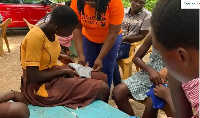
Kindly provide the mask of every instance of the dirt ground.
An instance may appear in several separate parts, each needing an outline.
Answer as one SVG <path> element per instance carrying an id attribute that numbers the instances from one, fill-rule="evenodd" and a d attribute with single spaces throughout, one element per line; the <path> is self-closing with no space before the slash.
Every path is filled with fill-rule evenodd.
<path id="1" fill-rule="evenodd" d="M 15 31 L 9 32 L 7 33 L 10 47 L 11 51 L 11 53 L 7 53 L 7 49 L 5 43 L 4 45 L 4 49 L 5 53 L 4 57 L 0 57 L 0 93 L 6 92 L 12 90 L 20 91 L 20 77 L 22 73 L 20 62 L 20 45 L 23 38 L 27 32 L 28 31 L 22 30 L 18 30 L 20 31 Z M 139 103 L 133 100 L 130 100 L 132 106 L 136 115 L 137 116 L 141 117 L 143 113 L 145 106 L 145 105 Z M 161 111 L 159 111 L 158 118 L 164 118 L 167 116 Z M 117 108 L 116 104 L 115 103 L 111 98 L 109 101 L 109 104 Z M 148 57 L 149 56 L 145 57 L 145 61 L 148 61 Z M 132 72 L 136 72 L 135 69 L 132 70 L 134 71 Z M 135 68 L 134 65 L 133 63 L 133 67 L 134 69 Z"/>

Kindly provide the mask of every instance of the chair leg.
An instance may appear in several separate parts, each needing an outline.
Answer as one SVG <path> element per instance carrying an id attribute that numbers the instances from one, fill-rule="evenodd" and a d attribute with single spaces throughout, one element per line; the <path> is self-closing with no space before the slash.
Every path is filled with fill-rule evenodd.
<path id="1" fill-rule="evenodd" d="M 0 55 L 2 58 L 4 54 L 3 45 L 3 40 L 1 36 L 0 39 Z"/>
<path id="2" fill-rule="evenodd" d="M 9 53 L 10 53 L 9 43 L 8 42 L 7 35 L 5 33 L 4 38 L 5 42 Z"/>
<path id="3" fill-rule="evenodd" d="M 140 68 L 136 66 L 136 69 L 138 73 L 140 70 Z"/>
<path id="4" fill-rule="evenodd" d="M 124 64 L 123 76 L 123 80 L 126 79 L 127 79 L 131 76 L 132 72 L 132 64 Z"/>

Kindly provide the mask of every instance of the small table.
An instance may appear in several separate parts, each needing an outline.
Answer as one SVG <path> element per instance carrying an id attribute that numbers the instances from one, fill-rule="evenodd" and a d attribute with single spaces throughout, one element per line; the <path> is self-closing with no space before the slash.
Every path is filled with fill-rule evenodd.
<path id="1" fill-rule="evenodd" d="M 42 107 L 30 105 L 28 106 L 30 111 L 30 118 L 129 118 L 131 117 L 127 114 L 111 106 L 104 102 L 99 100 L 96 100 L 89 105 L 88 106 L 77 109 L 73 109 L 66 107 L 61 106 L 51 107 Z"/>

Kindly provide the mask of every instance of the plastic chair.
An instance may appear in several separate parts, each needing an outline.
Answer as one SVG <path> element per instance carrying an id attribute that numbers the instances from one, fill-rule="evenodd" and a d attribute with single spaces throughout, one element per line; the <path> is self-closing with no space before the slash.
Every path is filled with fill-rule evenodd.
<path id="1" fill-rule="evenodd" d="M 4 57 L 2 56 L 4 55 L 3 44 L 3 39 L 4 39 L 9 53 L 10 51 L 9 45 L 6 33 L 7 26 L 13 21 L 11 20 L 13 19 L 9 18 L 7 20 L 3 22 L 0 26 L 1 30 L 0 41 L 0 56 Z"/>
<path id="2" fill-rule="evenodd" d="M 135 50 L 137 46 L 139 46 L 144 42 L 145 38 L 143 40 L 138 42 L 132 43 L 130 49 L 129 53 L 129 57 L 125 59 L 122 59 L 118 61 L 118 64 L 121 68 L 123 72 L 122 80 L 123 78 L 123 80 L 126 79 L 132 75 L 132 60 L 135 54 Z M 139 71 L 140 70 L 136 65 L 136 70 Z M 150 49 L 147 53 L 151 52 L 153 50 Z"/>
<path id="3" fill-rule="evenodd" d="M 33 28 L 34 26 L 34 25 L 29 23 L 24 17 L 23 19 L 24 21 L 27 25 L 29 29 L 29 30 Z"/>

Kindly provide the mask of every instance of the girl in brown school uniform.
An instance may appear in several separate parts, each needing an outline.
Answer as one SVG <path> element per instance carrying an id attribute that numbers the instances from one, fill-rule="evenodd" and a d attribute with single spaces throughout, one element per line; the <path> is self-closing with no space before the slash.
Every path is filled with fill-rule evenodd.
<path id="1" fill-rule="evenodd" d="M 66 65 L 62 66 L 57 65 L 58 58 L 62 63 L 67 64 L 73 61 L 68 56 L 60 55 L 61 49 L 56 35 L 65 37 L 69 36 L 76 27 L 78 23 L 78 19 L 76 14 L 70 7 L 66 6 L 60 6 L 55 8 L 52 14 L 50 21 L 44 24 L 39 27 L 34 27 L 25 37 L 22 43 L 21 48 L 21 62 L 23 70 L 22 81 L 22 92 L 29 102 L 34 105 L 45 106 L 49 106 L 64 105 L 69 107 L 76 108 L 80 106 L 85 106 L 91 103 L 95 99 L 99 99 L 107 101 L 109 93 L 109 88 L 106 82 L 103 82 L 101 79 L 105 79 L 103 80 L 106 81 L 107 77 L 103 73 L 97 72 L 91 72 L 91 78 L 95 79 L 88 79 L 80 78 L 76 72 Z"/>
<path id="2" fill-rule="evenodd" d="M 109 88 L 107 84 L 107 76 L 100 72 L 91 72 L 91 78 L 82 78 L 76 73 L 74 69 L 66 64 L 73 62 L 70 57 L 60 54 L 61 49 L 58 41 L 57 36 L 69 36 L 76 27 L 78 23 L 78 19 L 76 14 L 70 7 L 64 6 L 59 6 L 52 12 L 52 16 L 49 22 L 43 24 L 39 27 L 36 26 L 30 30 L 23 40 L 21 46 L 21 63 L 23 72 L 21 89 L 22 93 L 14 92 L 18 94 L 17 97 L 21 96 L 20 102 L 30 103 L 30 104 L 42 106 L 54 106 L 61 105 L 73 108 L 76 108 L 81 106 L 85 106 L 89 104 L 96 99 L 107 101 L 109 94 Z M 64 65 L 59 67 L 57 64 L 57 60 L 60 60 Z M 4 96 L 9 96 L 14 95 L 10 93 Z"/>

